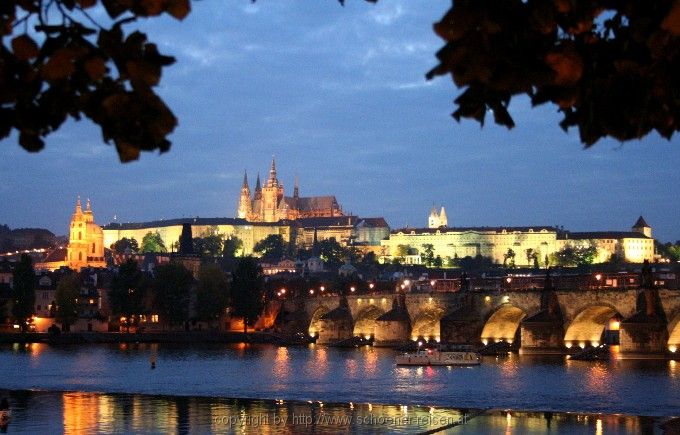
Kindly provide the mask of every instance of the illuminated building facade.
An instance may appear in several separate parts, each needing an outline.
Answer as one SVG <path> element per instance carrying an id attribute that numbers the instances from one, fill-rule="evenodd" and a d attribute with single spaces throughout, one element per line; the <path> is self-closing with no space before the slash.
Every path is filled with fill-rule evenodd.
<path id="1" fill-rule="evenodd" d="M 283 183 L 278 180 L 277 176 L 275 160 L 272 160 L 269 177 L 262 187 L 258 174 L 254 194 L 252 198 L 247 177 L 245 173 L 241 190 L 237 212 L 237 218 L 245 219 L 250 222 L 277 222 L 283 220 L 294 220 L 302 218 L 343 216 L 342 210 L 334 196 L 323 196 L 301 197 L 299 193 L 299 187 L 296 179 L 292 197 L 285 196 Z"/>
<path id="2" fill-rule="evenodd" d="M 53 270 L 66 266 L 74 270 L 79 271 L 85 267 L 97 268 L 106 266 L 104 255 L 104 234 L 101 227 L 94 223 L 94 217 L 89 199 L 87 200 L 85 209 L 83 212 L 80 198 L 78 197 L 74 213 L 71 220 L 69 234 L 69 243 L 67 249 L 58 248 L 49 253 L 43 261 L 35 265 L 36 269 Z"/>
<path id="3" fill-rule="evenodd" d="M 546 258 L 568 246 L 595 246 L 597 250 L 596 262 L 604 262 L 610 260 L 614 254 L 623 261 L 634 263 L 641 263 L 645 260 L 654 261 L 654 241 L 650 227 L 641 216 L 631 230 L 626 232 L 605 231 L 601 232 L 572 232 L 549 226 L 519 227 L 446 227 L 446 215 L 442 207 L 442 212 L 437 214 L 434 208 L 428 219 L 428 228 L 405 228 L 392 231 L 388 239 L 382 241 L 382 261 L 387 262 L 398 257 L 408 264 L 420 264 L 425 245 L 432 245 L 434 256 L 439 256 L 445 265 L 455 258 L 474 257 L 479 255 L 490 258 L 496 263 L 502 264 L 508 260 L 507 255 L 510 249 L 514 254 L 513 261 L 516 266 L 534 266 L 535 262 L 544 267 L 546 263 Z M 444 222 L 440 219 L 444 216 Z"/>

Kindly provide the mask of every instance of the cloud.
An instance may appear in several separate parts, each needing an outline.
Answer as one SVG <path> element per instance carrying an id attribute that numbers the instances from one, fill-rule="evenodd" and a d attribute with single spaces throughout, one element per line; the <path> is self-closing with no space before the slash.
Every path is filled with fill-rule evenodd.
<path id="1" fill-rule="evenodd" d="M 376 23 L 384 26 L 388 26 L 393 24 L 401 18 L 404 14 L 404 9 L 402 5 L 398 3 L 380 2 L 375 7 L 375 9 L 369 12 L 368 15 L 371 20 Z"/>

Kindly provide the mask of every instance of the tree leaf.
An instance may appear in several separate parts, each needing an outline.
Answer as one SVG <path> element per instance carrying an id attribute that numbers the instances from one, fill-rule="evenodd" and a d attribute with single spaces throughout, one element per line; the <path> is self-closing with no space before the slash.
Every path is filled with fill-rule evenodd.
<path id="1" fill-rule="evenodd" d="M 15 55 L 18 59 L 26 61 L 37 57 L 39 53 L 39 49 L 36 43 L 27 35 L 20 35 L 12 40 L 12 49 Z"/>
<path id="2" fill-rule="evenodd" d="M 107 70 L 106 64 L 104 60 L 100 57 L 95 57 L 86 61 L 84 65 L 85 70 L 90 78 L 94 81 L 98 81 L 103 77 Z"/>
<path id="3" fill-rule="evenodd" d="M 170 15 L 179 20 L 182 20 L 190 13 L 191 9 L 189 0 L 169 0 L 169 4 L 166 8 L 166 10 Z"/>
<path id="4" fill-rule="evenodd" d="M 49 82 L 53 82 L 65 79 L 71 76 L 75 71 L 75 65 L 73 64 L 74 54 L 72 50 L 68 48 L 63 48 L 56 51 L 49 59 L 42 69 L 42 76 Z"/>

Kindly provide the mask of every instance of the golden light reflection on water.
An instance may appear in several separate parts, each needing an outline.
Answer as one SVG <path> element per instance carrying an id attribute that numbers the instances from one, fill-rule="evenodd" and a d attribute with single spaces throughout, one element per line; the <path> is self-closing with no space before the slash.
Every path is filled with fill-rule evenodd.
<path id="1" fill-rule="evenodd" d="M 366 374 L 370 375 L 374 375 L 377 371 L 378 359 L 378 355 L 376 351 L 371 347 L 367 346 L 363 354 L 365 359 L 364 368 Z"/>
<path id="2" fill-rule="evenodd" d="M 290 355 L 287 347 L 281 347 L 277 348 L 274 363 L 273 373 L 276 380 L 281 381 L 285 381 L 290 376 L 291 370 Z"/>
<path id="3" fill-rule="evenodd" d="M 610 373 L 605 364 L 597 362 L 589 367 L 586 374 L 587 380 L 585 383 L 586 388 L 594 392 L 601 393 L 607 392 L 610 388 L 610 381 L 611 383 Z"/>
<path id="4" fill-rule="evenodd" d="M 670 360 L 668 364 L 669 370 L 669 374 L 672 379 L 676 378 L 678 374 L 678 370 L 677 363 L 675 360 Z"/>
<path id="5" fill-rule="evenodd" d="M 98 432 L 99 413 L 99 399 L 98 394 L 92 393 L 63 393 L 63 410 L 64 432 L 66 435 L 73 434 L 86 434 Z"/>

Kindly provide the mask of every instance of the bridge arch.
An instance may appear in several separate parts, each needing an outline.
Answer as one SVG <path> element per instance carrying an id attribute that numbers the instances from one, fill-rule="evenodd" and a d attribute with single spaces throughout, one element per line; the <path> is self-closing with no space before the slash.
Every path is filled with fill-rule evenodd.
<path id="1" fill-rule="evenodd" d="M 676 355 L 680 354 L 680 311 L 672 318 L 668 325 L 668 331 L 669 335 L 668 344 L 668 350 Z"/>
<path id="2" fill-rule="evenodd" d="M 487 319 L 482 330 L 481 339 L 484 344 L 489 344 L 495 342 L 504 341 L 512 344 L 518 336 L 519 327 L 522 320 L 527 315 L 525 311 L 511 304 L 503 304 L 496 309 Z"/>
<path id="3" fill-rule="evenodd" d="M 591 305 L 581 309 L 570 323 L 566 330 L 564 341 L 565 346 L 569 348 L 574 346 L 585 347 L 590 345 L 597 346 L 602 343 L 602 336 L 606 325 L 613 316 L 620 315 L 614 306 L 602 303 L 595 305 Z"/>
<path id="4" fill-rule="evenodd" d="M 423 338 L 427 340 L 434 340 L 439 341 L 441 338 L 440 326 L 441 320 L 444 314 L 444 309 L 435 305 L 434 307 L 424 308 L 413 318 L 411 335 L 413 339 Z"/>
<path id="5" fill-rule="evenodd" d="M 369 337 L 375 337 L 376 323 L 376 319 L 386 312 L 384 310 L 374 305 L 368 305 L 360 310 L 356 315 L 354 323 L 354 328 L 353 332 L 354 336 Z"/>
<path id="6" fill-rule="evenodd" d="M 330 309 L 324 305 L 320 305 L 322 306 L 317 307 L 312 315 L 308 329 L 309 335 L 313 337 L 318 337 L 319 332 L 320 330 L 321 322 L 320 318 L 324 315 L 328 313 Z"/>

